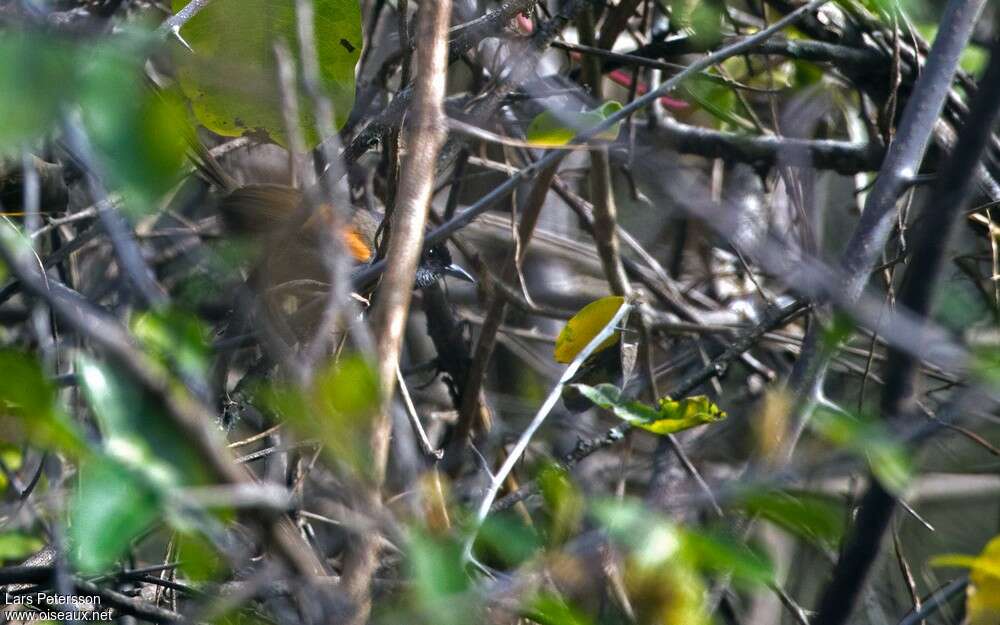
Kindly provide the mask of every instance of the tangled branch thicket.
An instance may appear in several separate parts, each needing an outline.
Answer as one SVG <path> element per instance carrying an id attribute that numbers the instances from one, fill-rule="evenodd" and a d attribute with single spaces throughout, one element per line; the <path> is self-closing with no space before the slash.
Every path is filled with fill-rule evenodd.
<path id="1" fill-rule="evenodd" d="M 997 455 L 1000 343 L 1000 140 L 1000 61 L 996 5 L 980 0 L 447 0 L 53 0 L 0 2 L 0 582 L 5 622 L 100 620 L 163 623 L 285 623 L 794 624 L 1000 622 Z"/>

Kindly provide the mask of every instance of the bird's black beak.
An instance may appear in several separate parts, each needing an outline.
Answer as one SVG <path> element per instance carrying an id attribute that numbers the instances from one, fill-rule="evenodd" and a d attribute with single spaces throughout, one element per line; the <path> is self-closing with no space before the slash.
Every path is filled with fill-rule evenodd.
<path id="1" fill-rule="evenodd" d="M 444 268 L 444 274 L 474 284 L 476 283 L 476 279 L 460 266 L 456 264 L 451 264 Z"/>

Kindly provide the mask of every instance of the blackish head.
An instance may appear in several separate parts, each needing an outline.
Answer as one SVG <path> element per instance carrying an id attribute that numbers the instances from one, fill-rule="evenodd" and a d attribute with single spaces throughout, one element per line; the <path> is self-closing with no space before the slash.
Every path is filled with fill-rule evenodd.
<path id="1" fill-rule="evenodd" d="M 443 242 L 426 249 L 422 256 L 416 272 L 415 281 L 415 288 L 426 288 L 446 274 L 468 282 L 475 282 L 474 278 L 459 266 L 454 264 L 450 252 Z"/>

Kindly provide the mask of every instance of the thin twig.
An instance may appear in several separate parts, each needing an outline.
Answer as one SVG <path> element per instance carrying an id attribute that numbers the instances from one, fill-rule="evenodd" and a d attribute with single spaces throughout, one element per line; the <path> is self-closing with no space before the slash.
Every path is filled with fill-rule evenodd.
<path id="1" fill-rule="evenodd" d="M 808 14 L 826 4 L 830 0 L 813 0 L 766 28 L 753 35 L 725 47 L 694 62 L 684 70 L 667 80 L 659 87 L 636 99 L 588 131 L 578 134 L 571 143 L 580 144 L 655 102 L 658 98 L 669 93 L 690 77 L 721 62 L 730 57 L 744 53 Z M 424 242 L 425 248 L 441 242 L 470 223 L 477 217 L 509 194 L 523 179 L 530 178 L 560 158 L 561 151 L 549 151 L 541 159 L 518 171 L 466 209 L 428 234 Z M 353 276 L 355 283 L 367 283 L 386 270 L 386 262 L 382 260 L 356 272 Z"/>
<path id="2" fill-rule="evenodd" d="M 562 389 L 573 377 L 588 357 L 610 336 L 619 331 L 621 322 L 632 309 L 634 305 L 631 301 L 625 300 L 614 315 L 602 329 L 583 349 L 566 368 L 562 375 L 519 438 L 517 442 L 498 471 L 491 476 L 490 483 L 478 506 L 473 528 L 465 542 L 463 552 L 466 562 L 470 559 L 473 544 L 479 528 L 489 513 L 492 505 L 501 487 L 528 445 L 534 434 L 544 421 L 561 396 Z"/>

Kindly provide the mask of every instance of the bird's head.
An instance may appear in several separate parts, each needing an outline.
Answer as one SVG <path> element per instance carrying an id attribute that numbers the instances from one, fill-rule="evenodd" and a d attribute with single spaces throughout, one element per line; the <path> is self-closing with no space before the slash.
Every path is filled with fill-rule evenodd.
<path id="1" fill-rule="evenodd" d="M 475 280 L 471 275 L 458 265 L 453 263 L 450 252 L 444 243 L 438 243 L 423 252 L 416 272 L 415 283 L 415 288 L 426 288 L 443 276 L 451 276 L 474 284 Z"/>

